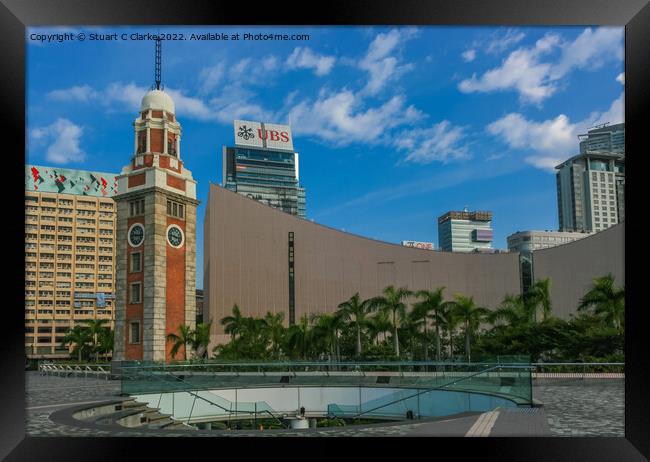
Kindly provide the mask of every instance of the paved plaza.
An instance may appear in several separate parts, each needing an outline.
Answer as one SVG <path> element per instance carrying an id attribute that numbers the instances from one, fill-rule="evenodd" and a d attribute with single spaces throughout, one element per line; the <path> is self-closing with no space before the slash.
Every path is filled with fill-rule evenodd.
<path id="1" fill-rule="evenodd" d="M 533 398 L 545 404 L 542 408 L 499 409 L 491 413 L 466 413 L 446 418 L 397 423 L 302 430 L 233 431 L 132 429 L 86 425 L 70 417 L 72 408 L 79 409 L 93 403 L 125 400 L 120 395 L 120 381 L 91 378 L 44 376 L 37 372 L 26 372 L 26 408 L 27 412 L 26 433 L 31 436 L 187 436 L 202 437 L 227 436 L 483 436 L 624 436 L 624 381 L 620 379 L 606 379 L 542 380 L 534 382 Z"/>

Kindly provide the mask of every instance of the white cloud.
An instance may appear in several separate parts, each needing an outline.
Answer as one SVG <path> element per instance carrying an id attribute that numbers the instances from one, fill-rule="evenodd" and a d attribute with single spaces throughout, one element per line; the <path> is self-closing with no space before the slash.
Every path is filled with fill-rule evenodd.
<path id="1" fill-rule="evenodd" d="M 473 61 L 476 57 L 476 50 L 474 49 L 471 49 L 464 51 L 461 55 L 463 59 L 465 62 L 469 62 Z"/>
<path id="2" fill-rule="evenodd" d="M 561 114 L 554 118 L 539 122 L 527 119 L 519 113 L 511 113 L 493 122 L 486 127 L 488 132 L 500 138 L 511 148 L 532 151 L 534 155 L 529 155 L 525 160 L 536 167 L 552 171 L 554 167 L 577 152 L 579 144 L 578 135 L 584 133 L 592 126 L 608 122 L 612 124 L 623 122 L 623 108 L 624 94 L 619 97 L 613 101 L 608 109 L 603 112 L 595 111 L 582 121 L 571 123 L 567 115 Z"/>
<path id="3" fill-rule="evenodd" d="M 551 68 L 550 64 L 538 62 L 540 55 L 550 51 L 559 41 L 558 36 L 549 35 L 537 41 L 533 48 L 521 48 L 511 53 L 504 61 L 501 66 L 490 70 L 478 79 L 475 74 L 469 79 L 462 80 L 458 87 L 464 93 L 479 92 L 488 92 L 501 90 L 514 89 L 518 91 L 522 100 L 537 103 L 554 93 L 555 87 L 549 82 L 548 75 Z"/>
<path id="4" fill-rule="evenodd" d="M 616 81 L 617 81 L 623 85 L 625 84 L 625 73 L 621 73 L 616 77 Z"/>
<path id="5" fill-rule="evenodd" d="M 231 124 L 234 119 L 251 118 L 254 120 L 275 120 L 271 112 L 266 110 L 256 103 L 251 102 L 255 95 L 237 84 L 229 84 L 223 88 L 220 95 L 211 99 L 208 103 L 212 117 L 218 121 L 225 124 Z"/>
<path id="6" fill-rule="evenodd" d="M 38 143 L 47 144 L 46 157 L 47 161 L 57 164 L 63 164 L 74 161 L 83 161 L 85 157 L 85 153 L 79 146 L 81 137 L 83 134 L 83 128 L 64 118 L 59 118 L 49 126 L 36 128 L 31 131 L 32 139 Z"/>
<path id="7" fill-rule="evenodd" d="M 48 93 L 47 98 L 58 101 L 75 101 L 86 102 L 97 97 L 98 96 L 97 92 L 88 85 L 82 85 L 80 86 L 75 86 L 65 89 L 55 90 Z"/>
<path id="8" fill-rule="evenodd" d="M 395 141 L 396 147 L 400 150 L 404 150 L 408 153 L 405 160 L 422 164 L 427 164 L 435 161 L 439 161 L 445 163 L 450 161 L 469 157 L 469 153 L 466 145 L 460 145 L 460 142 L 464 139 L 465 135 L 461 127 L 453 126 L 446 120 L 445 120 L 428 128 L 424 129 L 414 129 L 403 132 L 397 136 Z"/>
<path id="9" fill-rule="evenodd" d="M 394 56 L 390 55 L 400 44 L 416 35 L 417 31 L 411 28 L 404 29 L 394 29 L 386 33 L 381 33 L 377 35 L 370 45 L 366 54 L 359 63 L 359 67 L 369 73 L 369 79 L 363 91 L 373 95 L 377 93 L 386 86 L 388 82 L 395 79 L 413 67 L 409 64 L 399 65 L 399 60 Z"/>
<path id="10" fill-rule="evenodd" d="M 587 28 L 572 42 L 562 45 L 562 54 L 559 61 L 552 69 L 551 78 L 558 79 L 564 76 L 574 69 L 595 69 L 601 66 L 608 60 L 613 58 L 619 60 L 623 59 L 624 44 L 623 40 L 624 36 L 623 28 L 619 27 L 600 27 L 596 29 Z"/>
<path id="11" fill-rule="evenodd" d="M 128 110 L 135 112 L 139 111 L 140 104 L 143 97 L 149 90 L 149 88 L 139 86 L 132 82 L 127 84 L 120 82 L 115 82 L 108 85 L 105 90 L 101 92 L 97 92 L 97 97 L 101 104 L 108 106 L 118 103 Z"/>
<path id="12" fill-rule="evenodd" d="M 622 28 L 601 27 L 596 29 L 586 28 L 574 41 L 562 42 L 557 35 L 550 34 L 537 41 L 533 47 L 522 47 L 510 53 L 500 66 L 489 70 L 480 77 L 473 76 L 460 82 L 459 89 L 465 93 L 516 90 L 523 102 L 540 103 L 555 93 L 558 81 L 576 69 L 595 69 L 601 66 L 608 60 L 614 59 L 621 60 L 623 51 L 623 33 Z M 557 48 L 561 51 L 556 63 L 543 60 Z"/>
<path id="13" fill-rule="evenodd" d="M 184 95 L 181 91 L 168 88 L 165 91 L 171 96 L 174 102 L 177 114 L 182 114 L 183 117 L 188 117 L 204 121 L 214 119 L 214 112 L 200 99 Z"/>
<path id="14" fill-rule="evenodd" d="M 509 29 L 502 35 L 498 36 L 494 38 L 487 44 L 486 48 L 486 52 L 492 54 L 498 54 L 504 51 L 511 46 L 521 41 L 526 35 L 522 32 L 518 31 L 514 29 Z"/>
<path id="15" fill-rule="evenodd" d="M 199 74 L 199 78 L 201 81 L 201 93 L 207 93 L 214 89 L 223 79 L 225 75 L 225 62 L 223 61 L 215 65 L 202 69 Z"/>
<path id="16" fill-rule="evenodd" d="M 315 75 L 320 76 L 328 74 L 331 70 L 335 62 L 335 57 L 331 56 L 319 55 L 315 53 L 309 48 L 296 47 L 286 61 L 287 66 L 291 69 L 301 68 L 308 69 L 314 69 Z"/>
<path id="17" fill-rule="evenodd" d="M 322 89 L 315 101 L 303 101 L 293 107 L 289 112 L 289 117 L 294 121 L 301 121 L 294 128 L 294 132 L 315 135 L 338 146 L 346 145 L 353 142 L 363 142 L 371 144 L 386 143 L 390 140 L 389 130 L 395 127 L 418 120 L 424 115 L 412 106 L 405 107 L 403 96 L 394 96 L 386 102 L 378 107 L 364 108 L 361 97 L 349 90 L 344 89 L 337 92 L 329 92 Z"/>

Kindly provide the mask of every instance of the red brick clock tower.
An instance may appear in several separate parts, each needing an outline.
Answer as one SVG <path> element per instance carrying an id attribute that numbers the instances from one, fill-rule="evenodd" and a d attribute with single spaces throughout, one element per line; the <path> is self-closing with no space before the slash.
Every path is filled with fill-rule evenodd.
<path id="1" fill-rule="evenodd" d="M 182 161 L 180 148 L 181 126 L 176 118 L 174 102 L 170 96 L 160 88 L 160 42 L 156 42 L 156 84 L 142 99 L 139 115 L 134 122 L 134 152 L 129 163 L 118 177 L 118 193 L 114 198 L 117 204 L 116 307 L 114 361 L 170 361 L 172 344 L 165 339 L 169 333 L 177 333 L 179 326 L 185 324 L 195 328 L 196 216 L 196 183 Z M 183 359 L 182 347 L 175 359 Z"/>

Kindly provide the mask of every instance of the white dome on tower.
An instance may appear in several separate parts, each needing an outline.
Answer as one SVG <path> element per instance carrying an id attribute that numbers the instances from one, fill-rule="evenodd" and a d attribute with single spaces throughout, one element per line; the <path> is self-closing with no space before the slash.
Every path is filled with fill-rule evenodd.
<path id="1" fill-rule="evenodd" d="M 150 109 L 157 110 L 163 110 L 169 113 L 175 114 L 175 106 L 172 97 L 162 90 L 154 89 L 145 94 L 141 102 L 140 111 L 145 111 Z"/>

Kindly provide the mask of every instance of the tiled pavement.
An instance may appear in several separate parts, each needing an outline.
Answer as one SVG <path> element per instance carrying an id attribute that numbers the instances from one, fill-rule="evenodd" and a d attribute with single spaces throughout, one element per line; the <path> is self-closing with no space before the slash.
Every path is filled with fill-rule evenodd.
<path id="1" fill-rule="evenodd" d="M 66 407 L 59 404 L 71 405 L 97 401 L 119 401 L 120 385 L 118 381 L 107 381 L 103 379 L 42 376 L 35 372 L 28 372 L 26 377 L 27 395 L 26 403 L 27 411 L 26 432 L 34 436 L 262 436 L 464 436 L 480 416 L 476 413 L 453 419 L 445 418 L 432 421 L 337 428 L 324 428 L 305 430 L 244 431 L 132 430 L 119 430 L 67 425 L 56 418 Z M 534 385 L 533 394 L 535 399 L 544 403 L 544 408 L 501 409 L 490 431 L 489 436 L 610 436 L 623 436 L 624 421 L 623 380 L 606 379 L 602 380 L 573 380 L 569 381 L 547 380 Z"/>
<path id="2" fill-rule="evenodd" d="M 547 379 L 534 382 L 533 391 L 533 398 L 544 403 L 552 436 L 591 436 L 624 437 L 624 429 L 625 406 L 624 399 L 624 379 L 613 379 L 559 380 Z"/>

